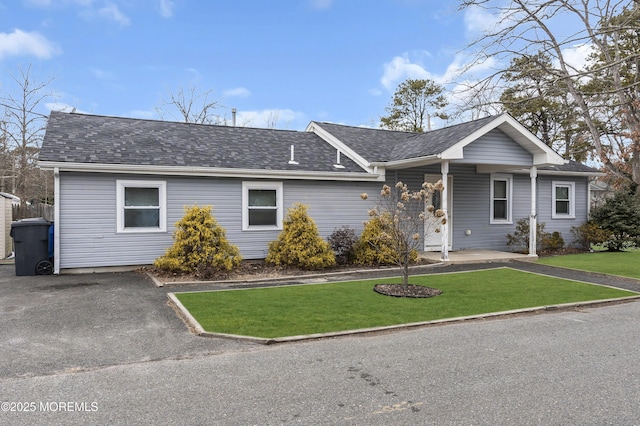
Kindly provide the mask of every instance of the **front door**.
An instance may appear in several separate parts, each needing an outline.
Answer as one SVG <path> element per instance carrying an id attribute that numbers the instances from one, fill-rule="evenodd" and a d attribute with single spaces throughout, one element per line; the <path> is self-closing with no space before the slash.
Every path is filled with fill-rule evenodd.
<path id="1" fill-rule="evenodd" d="M 442 248 L 442 232 L 435 232 L 435 228 L 442 228 L 437 224 L 439 222 L 433 213 L 427 212 L 428 216 L 425 220 L 424 232 L 425 236 L 424 241 L 424 251 L 440 251 Z M 448 229 L 448 247 L 451 251 L 452 239 L 452 220 L 453 216 L 452 201 L 452 176 L 449 175 L 444 190 L 447 191 L 447 209 L 448 217 L 447 221 Z M 426 201 L 426 206 L 434 205 L 434 211 L 442 208 L 442 191 L 435 191 Z M 433 184 L 442 179 L 442 175 L 433 175 L 427 174 L 424 181 Z"/>

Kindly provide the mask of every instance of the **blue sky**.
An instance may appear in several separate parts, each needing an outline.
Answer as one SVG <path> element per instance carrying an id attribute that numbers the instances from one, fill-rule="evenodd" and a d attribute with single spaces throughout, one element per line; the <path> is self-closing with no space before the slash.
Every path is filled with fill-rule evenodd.
<path id="1" fill-rule="evenodd" d="M 312 120 L 376 127 L 398 84 L 408 78 L 431 78 L 451 89 L 460 79 L 455 70 L 465 61 L 461 51 L 481 26 L 491 24 L 491 17 L 472 11 L 458 12 L 456 0 L 143 0 L 0 0 L 0 96 L 12 90 L 10 74 L 17 74 L 18 66 L 32 65 L 31 76 L 40 81 L 54 79 L 48 87 L 57 95 L 47 102 L 46 108 L 71 109 L 94 114 L 158 119 L 156 107 L 180 88 L 196 87 L 199 91 L 212 90 L 211 98 L 220 102 L 219 114 L 230 119 L 232 106 L 238 110 L 238 125 L 265 127 L 269 117 L 278 119 L 276 127 L 301 130 Z"/>

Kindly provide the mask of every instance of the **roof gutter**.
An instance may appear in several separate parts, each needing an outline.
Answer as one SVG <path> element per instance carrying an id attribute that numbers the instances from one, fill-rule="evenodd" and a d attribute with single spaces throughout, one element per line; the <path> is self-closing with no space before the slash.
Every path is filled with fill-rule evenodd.
<path id="1" fill-rule="evenodd" d="M 426 156 L 407 159 L 384 162 L 370 162 L 371 166 L 377 167 L 394 168 L 402 168 L 432 164 L 438 163 L 443 160 L 441 154 L 435 154 Z"/>
<path id="2" fill-rule="evenodd" d="M 89 163 L 79 163 L 38 161 L 40 168 L 47 170 L 53 170 L 57 169 L 61 172 L 67 171 L 95 173 L 111 173 L 157 175 L 212 177 L 245 178 L 297 179 L 302 180 L 363 181 L 384 181 L 384 173 L 348 172 L 295 171 L 283 170 L 243 169 L 195 167 L 158 166 L 115 164 Z"/>
<path id="3" fill-rule="evenodd" d="M 564 176 L 587 177 L 603 177 L 607 175 L 606 173 L 602 172 L 576 171 L 547 170 L 537 168 L 537 175 L 560 176 Z M 526 174 L 530 173 L 529 169 L 518 169 L 516 170 L 510 170 L 511 173 L 522 174 Z"/>

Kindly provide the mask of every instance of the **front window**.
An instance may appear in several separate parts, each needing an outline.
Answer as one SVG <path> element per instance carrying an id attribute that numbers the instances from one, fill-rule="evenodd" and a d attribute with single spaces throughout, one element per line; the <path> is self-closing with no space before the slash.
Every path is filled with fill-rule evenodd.
<path id="1" fill-rule="evenodd" d="M 243 230 L 258 230 L 281 229 L 282 225 L 282 183 L 278 182 L 243 182 Z"/>
<path id="2" fill-rule="evenodd" d="M 117 228 L 118 232 L 162 232 L 166 231 L 166 186 L 165 182 L 155 181 L 133 181 L 117 180 L 117 205 L 118 212 L 117 223 Z"/>
<path id="3" fill-rule="evenodd" d="M 553 198 L 552 203 L 552 218 L 556 219 L 565 218 L 575 218 L 574 203 L 575 184 L 572 182 L 553 182 L 552 187 L 552 194 Z"/>
<path id="4" fill-rule="evenodd" d="M 512 207 L 512 179 L 511 175 L 500 175 L 496 174 L 491 176 L 491 198 L 490 219 L 490 223 L 495 224 L 508 224 L 512 223 L 511 209 Z"/>

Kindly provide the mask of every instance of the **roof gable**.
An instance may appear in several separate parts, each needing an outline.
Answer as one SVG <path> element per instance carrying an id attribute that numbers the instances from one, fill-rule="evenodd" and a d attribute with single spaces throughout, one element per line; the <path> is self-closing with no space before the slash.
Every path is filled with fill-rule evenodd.
<path id="1" fill-rule="evenodd" d="M 532 155 L 534 165 L 563 164 L 565 160 L 509 115 L 504 114 L 499 116 L 491 116 L 423 133 L 402 132 L 368 128 L 354 127 L 322 122 L 313 123 L 306 129 L 323 135 L 317 129 L 322 129 L 334 136 L 344 145 L 343 149 L 350 148 L 361 155 L 366 161 L 365 166 L 377 165 L 390 167 L 397 166 L 409 167 L 430 162 L 437 162 L 443 160 L 463 160 L 465 147 L 494 129 L 498 129 L 507 135 L 510 139 Z"/>

